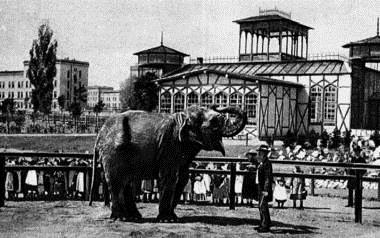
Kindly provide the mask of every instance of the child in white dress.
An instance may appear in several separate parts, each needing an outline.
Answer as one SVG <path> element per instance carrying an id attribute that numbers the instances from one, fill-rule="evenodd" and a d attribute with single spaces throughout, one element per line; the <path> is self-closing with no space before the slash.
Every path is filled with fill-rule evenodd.
<path id="1" fill-rule="evenodd" d="M 202 176 L 199 175 L 195 177 L 194 188 L 195 200 L 198 201 L 205 201 L 206 199 L 206 194 L 207 190 L 205 181 Z"/>
<path id="2" fill-rule="evenodd" d="M 288 196 L 287 193 L 285 185 L 285 182 L 283 178 L 277 180 L 275 188 L 274 187 L 273 197 L 277 203 L 278 204 L 278 208 L 283 208 Z"/>

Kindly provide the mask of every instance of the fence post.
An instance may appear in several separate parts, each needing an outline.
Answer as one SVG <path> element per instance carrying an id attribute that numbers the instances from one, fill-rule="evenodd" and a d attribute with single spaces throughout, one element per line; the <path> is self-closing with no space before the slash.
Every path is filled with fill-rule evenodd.
<path id="1" fill-rule="evenodd" d="M 230 191 L 229 196 L 230 200 L 229 207 L 231 210 L 235 210 L 235 189 L 236 171 L 236 163 L 232 162 L 231 164 L 230 162 L 231 167 L 230 172 Z"/>
<path id="2" fill-rule="evenodd" d="M 89 199 L 90 182 L 90 171 L 92 171 L 88 168 L 86 168 L 85 171 L 85 182 L 84 180 L 85 188 L 85 201 L 88 201 Z"/>
<path id="3" fill-rule="evenodd" d="M 5 169 L 5 156 L 0 156 L 0 207 L 3 207 L 5 204 L 5 176 L 6 178 Z"/>
<path id="4" fill-rule="evenodd" d="M 362 175 L 357 169 L 356 172 L 356 180 L 355 187 L 356 185 L 355 192 L 355 223 L 362 223 Z"/>
<path id="5" fill-rule="evenodd" d="M 377 187 L 378 191 L 378 199 L 380 202 L 380 180 L 379 178 L 378 185 L 378 189 Z"/>
<path id="6" fill-rule="evenodd" d="M 310 192 L 311 196 L 314 196 L 315 194 L 315 180 L 313 177 L 311 180 L 310 188 Z M 316 173 L 315 172 L 315 168 L 313 166 L 311 170 L 312 174 Z"/>
<path id="7" fill-rule="evenodd" d="M 248 146 L 248 132 L 246 135 L 246 146 Z"/>

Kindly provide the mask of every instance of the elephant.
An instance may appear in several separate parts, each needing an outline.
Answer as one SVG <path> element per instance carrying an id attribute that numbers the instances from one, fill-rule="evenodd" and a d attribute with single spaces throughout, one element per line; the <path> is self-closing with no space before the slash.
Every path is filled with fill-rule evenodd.
<path id="1" fill-rule="evenodd" d="M 91 206 L 94 193 L 95 173 L 99 162 L 104 171 L 104 177 L 111 195 L 111 219 L 139 221 L 142 217 L 136 206 L 132 187 L 134 182 L 144 179 L 158 179 L 159 199 L 159 213 L 157 217 L 158 222 L 174 222 L 178 219 L 174 211 L 189 177 L 189 166 L 201 149 L 208 151 L 214 150 L 221 152 L 224 157 L 226 152 L 221 138 L 234 136 L 242 131 L 247 122 L 247 114 L 238 107 L 218 107 L 214 105 L 209 108 L 190 106 L 185 111 L 172 114 L 130 110 L 110 117 L 104 124 L 99 132 L 95 143 L 94 152 L 92 179 L 90 195 L 90 204 Z M 226 113 L 236 118 L 233 122 L 227 117 Z"/>

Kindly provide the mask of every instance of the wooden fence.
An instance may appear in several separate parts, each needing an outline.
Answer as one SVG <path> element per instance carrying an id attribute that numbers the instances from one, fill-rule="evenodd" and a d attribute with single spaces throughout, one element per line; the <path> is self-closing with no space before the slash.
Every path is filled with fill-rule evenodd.
<path id="1" fill-rule="evenodd" d="M 89 190 L 91 174 L 91 166 L 23 166 L 13 165 L 5 166 L 6 157 L 34 157 L 73 158 L 90 159 L 94 156 L 92 154 L 74 153 L 61 153 L 39 152 L 0 152 L 0 207 L 4 206 L 5 196 L 5 181 L 6 171 L 32 170 L 55 171 L 80 171 L 85 173 L 85 179 L 84 183 L 85 187 L 85 199 L 89 199 Z M 356 176 L 344 175 L 335 175 L 295 173 L 274 172 L 273 177 L 293 177 L 308 178 L 312 179 L 311 188 L 311 194 L 314 195 L 314 179 L 320 179 L 343 180 L 354 179 L 356 191 L 355 194 L 355 222 L 360 223 L 362 222 L 362 181 L 378 182 L 378 198 L 380 201 L 380 177 L 364 177 L 358 172 Z M 234 191 L 236 176 L 239 175 L 247 175 L 249 171 L 236 171 L 236 163 L 248 163 L 247 159 L 235 157 L 211 157 L 197 156 L 195 161 L 203 162 L 230 163 L 230 169 L 228 170 L 189 169 L 191 173 L 214 174 L 226 174 L 230 175 L 230 194 L 229 205 L 230 209 L 235 209 L 235 189 Z M 380 169 L 380 165 L 356 164 L 325 162 L 292 161 L 284 160 L 270 160 L 274 164 L 298 166 L 321 167 L 343 168 L 350 169 Z"/>

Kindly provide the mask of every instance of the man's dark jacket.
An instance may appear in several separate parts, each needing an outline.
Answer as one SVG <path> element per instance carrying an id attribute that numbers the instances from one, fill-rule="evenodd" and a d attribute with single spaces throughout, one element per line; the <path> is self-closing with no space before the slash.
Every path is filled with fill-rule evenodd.
<path id="1" fill-rule="evenodd" d="M 259 165 L 257 170 L 259 182 L 258 187 L 258 194 L 254 197 L 259 197 L 260 193 L 263 192 L 268 192 L 268 201 L 272 201 L 273 199 L 273 192 L 272 188 L 273 180 L 273 176 L 272 165 L 269 159 L 265 159 L 262 164 Z"/>

